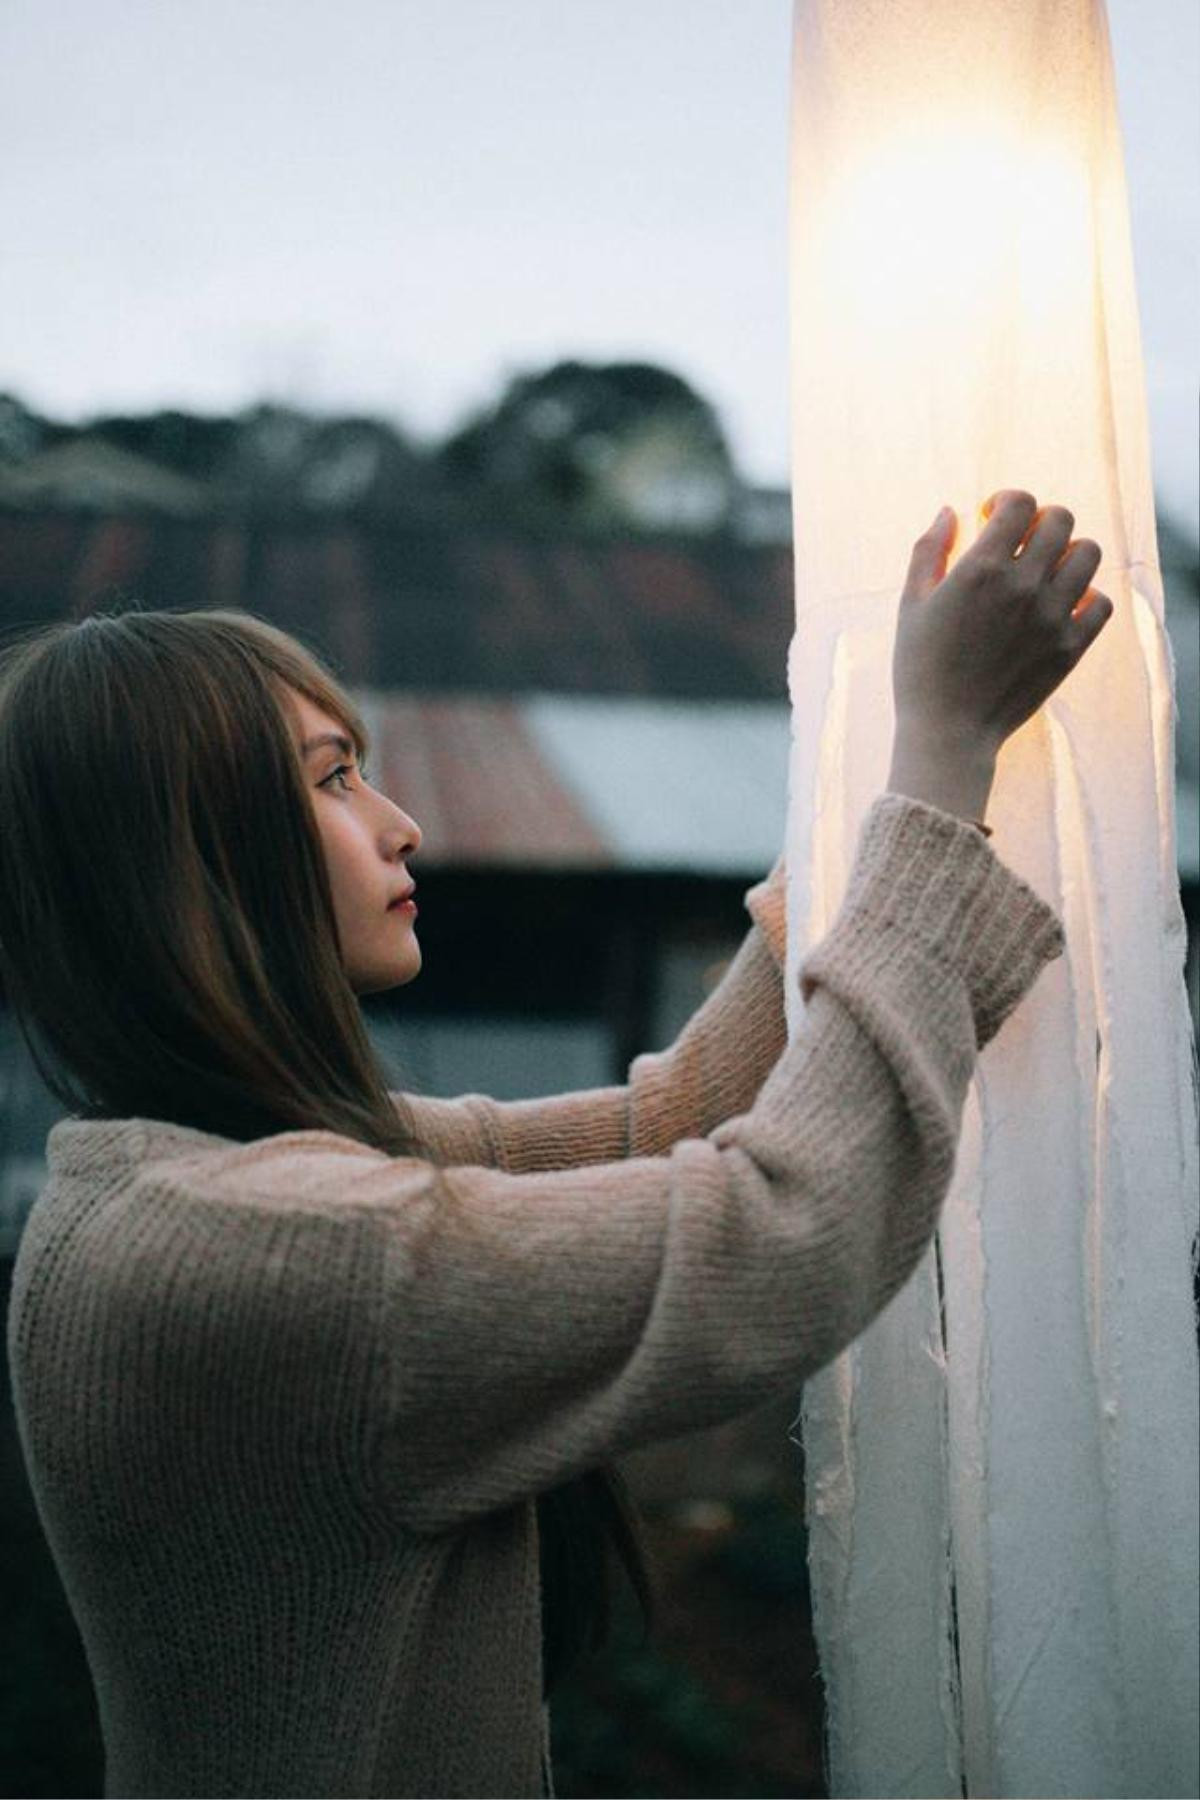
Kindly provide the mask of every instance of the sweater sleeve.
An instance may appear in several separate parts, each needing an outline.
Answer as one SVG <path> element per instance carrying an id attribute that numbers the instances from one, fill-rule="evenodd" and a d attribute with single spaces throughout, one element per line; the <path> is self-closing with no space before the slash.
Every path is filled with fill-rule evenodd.
<path id="1" fill-rule="evenodd" d="M 705 1135 L 724 1120 L 749 1108 L 787 1041 L 782 979 L 786 946 L 784 861 L 781 855 L 767 878 L 748 890 L 743 900 L 752 922 L 725 975 L 668 1048 L 634 1058 L 625 1084 L 537 1099 L 503 1102 L 476 1093 L 448 1100 L 397 1093 L 392 1097 L 410 1111 L 419 1137 L 434 1159 L 446 1164 L 481 1164 L 517 1173 L 564 1169 L 630 1157 L 660 1155 L 682 1138 Z"/>
<path id="2" fill-rule="evenodd" d="M 968 826 L 919 804 L 885 795 L 867 818 L 844 905 L 828 935 L 801 965 L 806 1013 L 749 1110 L 660 1154 L 531 1175 L 366 1158 L 360 1174 L 342 1158 L 338 1202 L 370 1208 L 379 1261 L 375 1454 L 380 1493 L 398 1523 L 420 1533 L 449 1530 L 653 1441 L 721 1422 L 810 1377 L 865 1328 L 911 1275 L 930 1242 L 953 1169 L 963 1101 L 976 1053 L 1063 944 L 1057 919 Z"/>

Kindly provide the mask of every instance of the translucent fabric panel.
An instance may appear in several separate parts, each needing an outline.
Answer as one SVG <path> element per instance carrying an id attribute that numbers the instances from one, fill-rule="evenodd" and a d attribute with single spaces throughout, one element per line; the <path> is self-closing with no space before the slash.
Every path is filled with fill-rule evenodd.
<path id="1" fill-rule="evenodd" d="M 893 720 L 890 663 L 898 600 L 913 542 L 945 501 L 960 515 L 954 559 L 973 542 L 987 495 L 1015 485 L 1068 508 L 1106 554 L 1094 580 L 1117 608 L 1100 639 L 1054 697 L 1002 750 L 989 815 L 996 851 L 1061 913 L 1068 944 L 982 1056 L 968 1100 L 953 1188 L 928 1259 L 876 1324 L 806 1388 L 801 1407 L 817 1632 L 827 1686 L 831 1790 L 835 1795 L 1172 1796 L 1198 1793 L 1197 1362 L 1191 1274 L 1198 1201 L 1194 1054 L 1182 975 L 1186 937 L 1175 866 L 1173 673 L 1163 609 L 1128 212 L 1107 20 L 1100 0 L 796 0 L 793 72 L 791 286 L 796 629 L 788 663 L 793 716 L 788 835 L 792 1030 L 801 1007 L 794 965 L 836 912 L 862 817 L 887 778 Z"/>

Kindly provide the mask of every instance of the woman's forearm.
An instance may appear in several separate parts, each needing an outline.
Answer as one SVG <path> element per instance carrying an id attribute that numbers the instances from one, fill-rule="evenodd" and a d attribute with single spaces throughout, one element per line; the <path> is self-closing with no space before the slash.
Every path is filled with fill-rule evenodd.
<path id="1" fill-rule="evenodd" d="M 681 1138 L 703 1136 L 723 1120 L 749 1108 L 787 1041 L 782 980 L 786 955 L 785 872 L 782 856 L 764 881 L 749 890 L 744 900 L 753 922 L 721 980 L 666 1049 L 635 1056 L 625 1084 L 534 1099 L 503 1102 L 479 1095 L 453 1100 L 406 1096 L 416 1127 L 438 1159 L 453 1163 L 480 1163 L 518 1173 L 579 1166 L 631 1156 L 660 1155 Z"/>

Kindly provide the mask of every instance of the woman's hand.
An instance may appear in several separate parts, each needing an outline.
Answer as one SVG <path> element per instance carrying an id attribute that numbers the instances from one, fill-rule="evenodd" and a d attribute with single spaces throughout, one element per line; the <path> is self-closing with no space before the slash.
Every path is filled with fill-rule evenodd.
<path id="1" fill-rule="evenodd" d="M 1003 489 L 984 505 L 986 524 L 948 578 L 944 571 L 957 526 L 949 508 L 915 544 L 901 601 L 893 658 L 896 721 L 890 789 L 975 819 L 982 816 L 1001 743 L 1028 719 L 1070 673 L 1112 615 L 1112 600 L 1089 585 L 1103 554 L 1090 539 L 1070 540 L 1074 516 L 1061 505 L 1039 509 L 1033 494 Z"/>

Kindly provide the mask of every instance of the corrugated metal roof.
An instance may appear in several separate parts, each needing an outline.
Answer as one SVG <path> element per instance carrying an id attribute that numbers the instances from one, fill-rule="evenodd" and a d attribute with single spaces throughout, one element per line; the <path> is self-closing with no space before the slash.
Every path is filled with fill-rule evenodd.
<path id="1" fill-rule="evenodd" d="M 755 876 L 766 872 L 783 842 L 790 724 L 787 706 L 769 703 L 715 703 L 540 695 L 499 702 L 475 695 L 410 695 L 353 688 L 372 740 L 371 780 L 414 817 L 424 833 L 420 860 L 429 867 L 502 865 L 535 868 L 612 868 Z"/>
<path id="2" fill-rule="evenodd" d="M 371 780 L 415 818 L 423 833 L 422 860 L 430 865 L 609 866 L 620 860 L 617 851 L 532 736 L 518 703 L 473 695 L 457 696 L 366 693 L 353 690 L 372 738 Z"/>
<path id="3" fill-rule="evenodd" d="M 547 760 L 608 837 L 623 867 L 738 873 L 765 871 L 778 853 L 784 835 L 790 735 L 790 711 L 784 703 L 693 702 L 598 697 L 541 696 L 522 702 L 526 724 Z"/>
<path id="4" fill-rule="evenodd" d="M 792 617 L 792 560 L 789 546 L 744 546 L 729 538 L 510 538 L 495 530 L 374 529 L 304 517 L 192 520 L 0 512 L 0 621 L 11 624 L 89 612 L 115 583 L 155 608 L 243 607 L 292 631 L 317 650 L 354 692 L 372 733 L 375 780 L 419 821 L 426 865 L 671 870 L 757 875 L 770 866 L 782 837 L 787 756 L 786 657 Z"/>
<path id="5" fill-rule="evenodd" d="M 114 583 L 153 608 L 243 607 L 301 636 L 348 681 L 415 691 L 622 693 L 698 698 L 784 699 L 792 613 L 791 547 L 742 544 L 730 538 L 546 538 L 506 536 L 498 530 L 364 527 L 305 516 L 183 519 L 0 510 L 0 624 L 8 626 L 85 613 L 110 601 Z"/>
<path id="6" fill-rule="evenodd" d="M 86 614 L 119 586 L 154 608 L 242 607 L 299 635 L 357 692 L 364 684 L 390 695 L 385 731 L 389 791 L 420 820 L 428 861 L 754 872 L 768 865 L 782 836 L 787 753 L 786 674 L 793 615 L 791 547 L 748 545 L 727 537 L 545 538 L 405 524 L 391 530 L 305 516 L 183 519 L 0 509 L 0 628 Z M 1163 523 L 1161 531 L 1177 655 L 1180 870 L 1194 882 L 1200 861 L 1195 820 L 1196 758 L 1195 550 Z"/>

